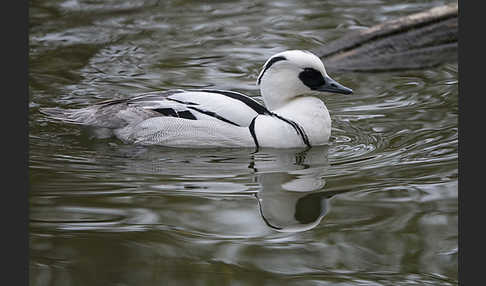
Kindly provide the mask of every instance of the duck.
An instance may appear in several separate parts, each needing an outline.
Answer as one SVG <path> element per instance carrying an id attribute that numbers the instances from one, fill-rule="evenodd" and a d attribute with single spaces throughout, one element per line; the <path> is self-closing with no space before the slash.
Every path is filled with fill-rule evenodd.
<path id="1" fill-rule="evenodd" d="M 57 121 L 89 127 L 96 130 L 99 138 L 114 137 L 128 144 L 199 148 L 212 147 L 292 148 L 319 146 L 328 144 L 331 132 L 331 120 L 329 112 L 323 100 L 316 95 L 321 92 L 344 94 L 351 94 L 353 90 L 337 82 L 328 75 L 321 59 L 311 52 L 304 50 L 286 50 L 270 57 L 263 65 L 256 82 L 263 100 L 263 105 L 251 97 L 235 91 L 212 89 L 171 89 L 140 94 L 126 98 L 105 100 L 86 107 L 75 109 L 64 109 L 55 107 L 41 108 L 40 112 Z"/>

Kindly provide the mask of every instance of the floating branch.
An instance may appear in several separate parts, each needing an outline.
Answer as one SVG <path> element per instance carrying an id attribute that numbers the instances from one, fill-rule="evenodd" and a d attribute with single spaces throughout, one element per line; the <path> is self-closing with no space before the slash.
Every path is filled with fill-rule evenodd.
<path id="1" fill-rule="evenodd" d="M 327 45 L 321 50 L 314 52 L 323 59 L 328 70 L 365 71 L 379 71 L 392 70 L 415 69 L 434 66 L 446 62 L 457 60 L 458 3 L 435 7 L 426 11 L 406 16 L 379 24 L 365 30 L 351 32 L 343 37 Z"/>

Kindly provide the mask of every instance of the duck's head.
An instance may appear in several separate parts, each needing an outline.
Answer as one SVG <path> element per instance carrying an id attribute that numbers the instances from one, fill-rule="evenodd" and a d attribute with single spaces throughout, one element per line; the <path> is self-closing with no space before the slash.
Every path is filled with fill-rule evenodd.
<path id="1" fill-rule="evenodd" d="M 267 60 L 258 76 L 257 83 L 260 87 L 262 96 L 268 109 L 273 110 L 278 108 L 294 98 L 306 94 L 316 91 L 319 92 L 326 92 L 346 94 L 352 93 L 352 90 L 340 84 L 328 76 L 321 60 L 315 55 L 310 52 L 301 50 L 289 50 L 274 55 Z"/>

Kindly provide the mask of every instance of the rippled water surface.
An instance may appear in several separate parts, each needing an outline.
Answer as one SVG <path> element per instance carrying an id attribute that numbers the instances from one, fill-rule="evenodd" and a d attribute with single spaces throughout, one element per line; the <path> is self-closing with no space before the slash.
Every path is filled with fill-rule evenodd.
<path id="1" fill-rule="evenodd" d="M 81 107 L 106 99 L 127 97 L 138 93 L 175 88 L 196 88 L 209 87 L 243 92 L 260 100 L 255 81 L 261 66 L 270 55 L 286 49 L 316 50 L 352 30 L 364 29 L 380 22 L 449 2 L 442 1 L 89 1 L 30 1 L 29 44 L 29 143 L 30 285 L 456 285 L 458 278 L 458 83 L 457 62 L 445 63 L 435 68 L 385 73 L 341 73 L 329 71 L 332 77 L 355 91 L 352 95 L 326 95 L 322 97 L 331 113 L 333 128 L 330 146 L 289 150 L 216 149 L 198 150 L 127 145 L 115 139 L 95 140 L 75 126 L 53 123 L 39 113 L 39 107 Z"/>

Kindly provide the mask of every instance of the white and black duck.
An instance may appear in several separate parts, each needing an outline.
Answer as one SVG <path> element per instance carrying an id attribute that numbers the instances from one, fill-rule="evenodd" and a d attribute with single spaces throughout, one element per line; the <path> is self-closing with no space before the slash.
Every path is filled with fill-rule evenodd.
<path id="1" fill-rule="evenodd" d="M 44 108 L 40 111 L 60 121 L 93 127 L 100 130 L 99 134 L 115 136 L 124 142 L 145 145 L 159 145 L 177 147 L 263 147 L 283 148 L 306 147 L 328 144 L 331 131 L 331 118 L 323 101 L 314 92 L 325 92 L 351 94 L 352 90 L 338 83 L 329 77 L 321 60 L 309 51 L 289 50 L 274 55 L 266 61 L 257 79 L 265 106 L 243 94 L 231 91 L 205 89 L 201 90 L 172 90 L 149 93 L 130 98 L 105 101 L 85 108 L 76 109 Z"/>

